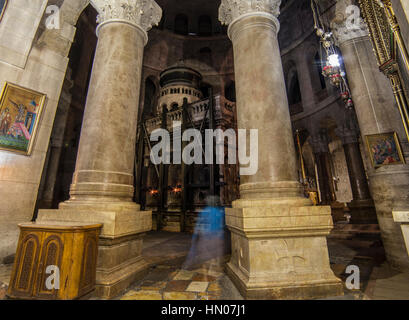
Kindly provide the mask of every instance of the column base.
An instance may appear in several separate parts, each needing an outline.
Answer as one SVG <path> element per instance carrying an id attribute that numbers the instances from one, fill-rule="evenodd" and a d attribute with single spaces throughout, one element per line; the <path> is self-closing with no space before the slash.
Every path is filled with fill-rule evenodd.
<path id="1" fill-rule="evenodd" d="M 309 299 L 343 295 L 343 286 L 341 280 L 336 277 L 330 267 L 328 251 L 326 238 L 333 227 L 330 207 L 318 206 L 311 206 L 311 202 L 307 199 L 301 198 L 288 198 L 277 200 L 239 200 L 234 202 L 232 209 L 226 209 L 226 223 L 232 234 L 232 257 L 227 266 L 227 273 L 245 298 L 252 299 Z"/>
<path id="2" fill-rule="evenodd" d="M 395 209 L 393 212 L 393 217 L 395 222 L 400 224 L 401 226 L 402 232 L 406 247 L 408 255 L 409 255 L 409 209 Z"/>
<path id="3" fill-rule="evenodd" d="M 143 277 L 148 270 L 148 265 L 141 256 L 143 239 L 144 234 L 152 229 L 152 213 L 147 211 L 140 211 L 140 206 L 133 203 L 112 203 L 104 204 L 78 203 L 72 202 L 61 204 L 59 210 L 40 210 L 38 215 L 37 222 L 48 223 L 55 221 L 71 223 L 72 222 L 95 222 L 102 223 L 103 225 L 99 241 L 95 295 L 100 298 L 109 299 L 117 296 L 134 282 Z"/>
<path id="4" fill-rule="evenodd" d="M 378 222 L 381 231 L 382 241 L 385 251 L 386 257 L 391 267 L 402 272 L 409 272 L 409 258 L 407 251 L 400 224 L 394 221 L 392 212 L 397 209 L 408 208 L 409 198 L 409 165 L 394 165 L 392 166 L 384 166 L 377 169 L 370 177 L 370 181 L 371 193 L 375 203 Z"/>
<path id="5" fill-rule="evenodd" d="M 350 210 L 351 218 L 350 222 L 353 224 L 378 224 L 375 207 L 374 203 L 372 199 L 365 200 L 354 200 L 347 204 Z"/>
<path id="6" fill-rule="evenodd" d="M 343 295 L 343 287 L 339 281 L 330 279 L 319 282 L 307 282 L 307 281 L 291 284 L 290 283 L 286 284 L 275 283 L 266 280 L 264 284 L 260 283 L 251 283 L 247 277 L 231 263 L 226 264 L 226 272 L 241 294 L 245 299 L 252 300 L 278 300 L 282 299 L 289 300 L 295 300 L 316 299 L 325 297 L 338 296 Z"/>

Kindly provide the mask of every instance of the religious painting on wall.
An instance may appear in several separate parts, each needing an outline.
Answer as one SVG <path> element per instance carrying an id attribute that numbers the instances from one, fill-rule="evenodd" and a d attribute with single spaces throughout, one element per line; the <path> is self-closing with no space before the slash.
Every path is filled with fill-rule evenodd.
<path id="1" fill-rule="evenodd" d="M 7 6 L 8 0 L 0 0 L 0 21 L 1 21 L 4 14 L 4 12 Z"/>
<path id="2" fill-rule="evenodd" d="M 375 168 L 386 165 L 404 164 L 405 162 L 399 142 L 398 137 L 396 133 L 392 132 L 393 133 L 378 134 L 366 136 L 366 140 L 368 148 L 372 163 Z"/>
<path id="3" fill-rule="evenodd" d="M 22 153 L 26 155 L 30 155 L 33 145 L 42 111 L 45 103 L 46 95 L 6 82 L 0 98 L 0 149 Z"/>

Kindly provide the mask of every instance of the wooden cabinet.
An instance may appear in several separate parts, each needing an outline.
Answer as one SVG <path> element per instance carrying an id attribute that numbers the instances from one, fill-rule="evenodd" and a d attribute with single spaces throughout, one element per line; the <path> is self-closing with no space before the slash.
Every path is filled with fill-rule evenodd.
<path id="1" fill-rule="evenodd" d="M 50 224 L 42 224 L 32 223 L 20 224 L 20 236 L 8 292 L 8 296 L 12 298 L 33 299 L 77 299 L 92 292 L 95 286 L 96 268 L 98 249 L 98 240 L 102 224 L 96 224 L 91 225 L 79 223 L 62 223 L 57 222 Z M 55 288 L 57 282 L 59 287 Z"/>

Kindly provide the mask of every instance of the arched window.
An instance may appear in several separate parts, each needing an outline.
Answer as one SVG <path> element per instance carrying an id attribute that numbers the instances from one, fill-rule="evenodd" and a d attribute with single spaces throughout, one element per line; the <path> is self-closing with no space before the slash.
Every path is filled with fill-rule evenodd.
<path id="1" fill-rule="evenodd" d="M 154 103 L 156 91 L 156 87 L 152 80 L 148 77 L 145 82 L 145 88 L 144 107 L 143 114 L 145 117 L 154 115 Z"/>
<path id="2" fill-rule="evenodd" d="M 177 34 L 184 35 L 188 35 L 188 18 L 186 15 L 182 14 L 178 14 L 177 16 L 176 14 L 175 21 L 174 32 Z"/>
<path id="3" fill-rule="evenodd" d="M 178 103 L 172 103 L 171 108 L 170 112 L 171 111 L 174 111 L 178 109 Z"/>
<path id="4" fill-rule="evenodd" d="M 301 93 L 299 81 L 297 72 L 295 71 L 291 76 L 288 88 L 288 97 L 289 105 L 297 104 L 301 102 L 302 98 L 301 97 Z"/>
<path id="5" fill-rule="evenodd" d="M 316 70 L 318 73 L 320 81 L 321 87 L 321 89 L 325 89 L 326 87 L 325 77 L 324 77 L 322 73 L 323 69 L 323 64 L 320 57 L 319 53 L 317 52 L 314 58 L 314 63 Z"/>
<path id="6" fill-rule="evenodd" d="M 206 15 L 204 15 L 199 17 L 199 23 L 198 28 L 199 32 L 199 36 L 211 36 L 212 34 L 212 21 L 210 17 Z"/>

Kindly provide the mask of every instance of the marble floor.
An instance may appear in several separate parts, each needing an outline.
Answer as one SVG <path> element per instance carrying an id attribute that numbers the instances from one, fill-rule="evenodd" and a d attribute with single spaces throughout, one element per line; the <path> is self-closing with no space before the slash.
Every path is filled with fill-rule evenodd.
<path id="1" fill-rule="evenodd" d="M 224 274 L 224 264 L 229 258 L 228 252 L 229 248 L 225 247 L 225 253 L 218 257 L 206 254 L 202 255 L 197 247 L 193 253 L 195 257 L 193 261 L 188 259 L 192 244 L 192 235 L 187 233 L 151 232 L 145 237 L 143 252 L 143 256 L 150 265 L 148 274 L 115 299 L 120 300 L 242 300 L 243 298 L 228 277 Z M 331 297 L 327 299 L 350 300 L 409 300 L 409 274 L 400 273 L 390 268 L 386 261 L 382 245 L 375 228 L 363 226 L 363 230 L 352 231 L 344 226 L 337 226 L 334 231 L 328 239 L 331 267 L 335 274 L 345 282 L 349 275 L 346 271 L 347 266 L 354 265 L 359 267 L 360 273 L 360 290 L 348 290 L 344 284 L 344 296 Z M 4 299 L 7 286 L 10 278 L 11 266 L 0 265 L 0 299 Z M 228 239 L 224 239 L 224 243 L 229 243 Z"/>

